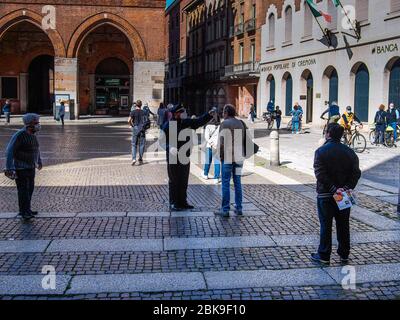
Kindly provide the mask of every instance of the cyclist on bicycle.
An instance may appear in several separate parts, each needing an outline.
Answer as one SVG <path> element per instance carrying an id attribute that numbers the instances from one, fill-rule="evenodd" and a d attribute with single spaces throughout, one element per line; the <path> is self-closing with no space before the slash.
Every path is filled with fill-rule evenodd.
<path id="1" fill-rule="evenodd" d="M 322 113 L 321 118 L 322 119 L 324 119 L 325 114 L 328 114 L 328 124 L 333 123 L 337 123 L 340 119 L 340 109 L 336 101 L 333 101 L 329 107 Z"/>
<path id="2" fill-rule="evenodd" d="M 339 123 L 345 130 L 351 130 L 351 126 L 352 126 L 354 122 L 357 122 L 360 126 L 361 129 L 363 126 L 362 122 L 359 119 L 356 115 L 356 114 L 352 112 L 352 108 L 353 107 L 349 106 L 346 109 L 346 111 L 342 116 Z"/>
<path id="3" fill-rule="evenodd" d="M 386 111 L 387 117 L 387 122 L 388 126 L 392 127 L 394 131 L 393 130 L 394 136 L 394 141 L 397 141 L 397 124 L 399 123 L 400 119 L 400 111 L 396 109 L 393 103 L 391 103 L 387 112 Z"/>

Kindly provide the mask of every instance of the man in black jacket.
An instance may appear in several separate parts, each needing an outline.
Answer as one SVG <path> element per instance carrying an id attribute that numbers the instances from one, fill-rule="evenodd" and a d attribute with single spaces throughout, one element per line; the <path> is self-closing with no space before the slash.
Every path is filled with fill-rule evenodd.
<path id="1" fill-rule="evenodd" d="M 191 148 L 193 144 L 193 131 L 207 124 L 213 117 L 216 110 L 214 109 L 198 118 L 192 119 L 188 118 L 186 109 L 181 105 L 177 105 L 169 111 L 173 114 L 173 118 L 169 122 L 165 123 L 162 129 L 165 133 L 169 183 L 169 193 L 170 207 L 171 211 L 181 211 L 195 208 L 187 202 L 187 192 L 190 169 L 190 160 Z"/>
<path id="2" fill-rule="evenodd" d="M 337 231 L 338 247 L 337 251 L 344 265 L 348 262 L 350 250 L 350 230 L 349 226 L 350 212 L 350 208 L 340 211 L 333 197 L 335 194 L 339 194 L 346 190 L 353 190 L 356 186 L 361 176 L 361 172 L 359 166 L 359 160 L 354 151 L 340 142 L 344 132 L 344 128 L 334 122 L 328 125 L 326 136 L 327 142 L 315 152 L 314 169 L 317 180 L 318 206 L 318 213 L 321 227 L 320 234 L 320 243 L 318 252 L 311 255 L 312 260 L 321 264 L 329 265 L 332 248 L 332 228 L 333 218 L 335 218 Z"/>

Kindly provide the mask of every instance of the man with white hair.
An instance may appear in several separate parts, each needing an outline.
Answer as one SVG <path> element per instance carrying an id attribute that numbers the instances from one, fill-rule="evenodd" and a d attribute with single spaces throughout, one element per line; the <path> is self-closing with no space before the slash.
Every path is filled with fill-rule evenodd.
<path id="1" fill-rule="evenodd" d="M 25 221 L 30 219 L 38 213 L 31 210 L 31 200 L 34 189 L 35 169 L 42 170 L 42 164 L 38 141 L 35 134 L 40 131 L 40 119 L 39 115 L 32 113 L 28 113 L 23 116 L 24 127 L 13 135 L 6 149 L 6 165 L 5 174 L 7 177 L 16 181 L 18 193 L 19 210 L 19 214 Z"/>

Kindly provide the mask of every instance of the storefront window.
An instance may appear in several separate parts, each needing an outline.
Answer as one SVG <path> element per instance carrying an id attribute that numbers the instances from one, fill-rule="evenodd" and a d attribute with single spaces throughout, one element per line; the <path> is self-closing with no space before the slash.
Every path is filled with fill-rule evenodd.
<path id="1" fill-rule="evenodd" d="M 18 78 L 16 77 L 2 77 L 1 80 L 1 98 L 5 98 L 16 99 L 18 98 L 18 86 L 17 82 Z"/>

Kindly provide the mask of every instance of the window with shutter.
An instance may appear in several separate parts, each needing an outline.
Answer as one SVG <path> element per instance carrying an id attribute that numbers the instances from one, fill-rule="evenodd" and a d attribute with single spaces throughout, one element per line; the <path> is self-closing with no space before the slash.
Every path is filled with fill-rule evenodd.
<path id="1" fill-rule="evenodd" d="M 270 14 L 269 19 L 269 47 L 273 47 L 275 44 L 275 18 L 274 14 Z"/>
<path id="2" fill-rule="evenodd" d="M 400 11 L 400 0 L 391 0 L 390 7 L 390 12 L 395 12 Z"/>
<path id="3" fill-rule="evenodd" d="M 368 20 L 369 16 L 369 8 L 368 10 L 369 4 L 369 0 L 357 0 L 356 3 L 356 20 L 359 21 L 363 21 Z"/>
<path id="4" fill-rule="evenodd" d="M 292 40 L 292 8 L 289 6 L 288 6 L 285 11 L 285 42 L 291 42 Z"/>
<path id="5" fill-rule="evenodd" d="M 307 37 L 312 35 L 312 29 L 313 17 L 310 9 L 306 2 L 304 4 L 304 37 Z"/>

